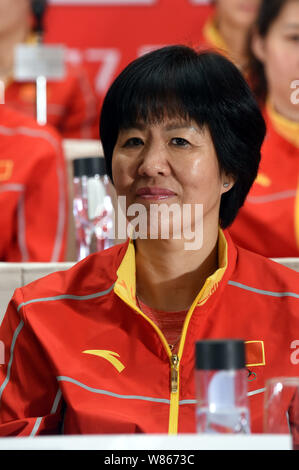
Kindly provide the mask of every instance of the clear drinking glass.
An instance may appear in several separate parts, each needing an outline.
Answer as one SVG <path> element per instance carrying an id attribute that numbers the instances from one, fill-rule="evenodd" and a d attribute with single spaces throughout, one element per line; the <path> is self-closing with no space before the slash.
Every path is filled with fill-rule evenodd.
<path id="1" fill-rule="evenodd" d="M 250 433 L 250 419 L 247 395 L 247 371 L 242 369 L 240 370 L 233 370 L 211 371 L 197 370 L 195 376 L 197 395 L 196 424 L 198 433 L 235 433 L 246 434 Z"/>
<path id="2" fill-rule="evenodd" d="M 291 434 L 292 437 L 293 449 L 299 450 L 299 377 L 276 377 L 266 381 L 264 401 L 264 432 L 268 434 Z"/>
<path id="3" fill-rule="evenodd" d="M 114 211 L 112 201 L 112 197 L 111 184 L 107 175 L 103 159 L 91 157 L 74 160 L 74 186 L 73 209 L 76 233 L 77 260 L 80 260 L 93 253 L 101 251 L 114 245 Z"/>
<path id="4" fill-rule="evenodd" d="M 197 403 L 196 412 L 196 424 L 198 433 L 237 433 L 246 434 L 250 433 L 250 417 L 247 394 L 247 372 L 245 368 L 245 346 L 243 340 L 233 339 L 210 339 L 197 341 L 196 346 L 195 382 Z"/>

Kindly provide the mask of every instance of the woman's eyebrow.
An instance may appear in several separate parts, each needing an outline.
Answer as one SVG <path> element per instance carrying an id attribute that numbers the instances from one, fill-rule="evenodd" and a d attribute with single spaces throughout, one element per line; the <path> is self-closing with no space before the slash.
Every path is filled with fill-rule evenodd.
<path id="1" fill-rule="evenodd" d="M 124 132 L 134 130 L 140 130 L 142 131 L 146 129 L 147 125 L 143 123 L 134 123 L 134 124 L 126 126 L 121 128 L 120 131 Z"/>
<path id="2" fill-rule="evenodd" d="M 142 132 L 143 132 L 146 130 L 146 126 L 137 124 L 135 124 L 131 126 L 126 126 L 119 129 L 118 137 L 119 136 L 126 136 L 129 134 L 136 133 L 137 131 Z"/>
<path id="3" fill-rule="evenodd" d="M 166 125 L 164 129 L 167 131 L 181 129 L 197 129 L 192 124 L 187 122 L 183 123 L 176 122 L 178 123 L 170 123 Z"/>
<path id="4" fill-rule="evenodd" d="M 299 22 L 297 23 L 289 23 L 284 25 L 284 29 L 290 29 L 294 30 L 294 29 L 298 30 L 299 28 Z"/>
<path id="5" fill-rule="evenodd" d="M 187 123 L 176 123 L 170 124 L 165 126 L 164 130 L 167 132 L 172 131 L 183 130 L 187 130 L 195 132 L 198 135 L 203 136 L 204 134 L 204 127 L 201 127 L 203 128 L 194 125 L 194 124 L 186 122 Z"/>
<path id="6" fill-rule="evenodd" d="M 187 122 L 173 122 L 165 124 L 163 127 L 164 130 L 167 131 L 182 129 L 192 129 L 198 131 L 195 126 L 191 123 Z M 136 130 L 145 131 L 151 125 L 143 123 L 137 123 L 139 122 L 135 123 L 131 126 L 125 127 L 120 130 L 123 132 L 133 131 Z"/>

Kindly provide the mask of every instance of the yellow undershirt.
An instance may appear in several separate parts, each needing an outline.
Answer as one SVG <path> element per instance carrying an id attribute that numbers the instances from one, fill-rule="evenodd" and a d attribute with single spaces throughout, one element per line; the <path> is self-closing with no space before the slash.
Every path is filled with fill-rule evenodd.
<path id="1" fill-rule="evenodd" d="M 234 57 L 234 53 L 230 49 L 226 42 L 219 31 L 217 27 L 215 16 L 208 19 L 203 28 L 203 35 L 206 41 L 214 48 L 225 57 L 234 63 L 247 79 L 248 67 L 247 62 L 242 64 L 239 57 Z"/>
<path id="2" fill-rule="evenodd" d="M 225 53 L 225 55 L 229 56 L 229 49 L 227 45 L 218 30 L 216 26 L 215 17 L 210 17 L 212 18 L 208 19 L 203 28 L 203 33 L 206 40 L 214 47 L 220 50 Z"/>
<path id="3" fill-rule="evenodd" d="M 136 276 L 135 253 L 135 249 L 133 240 L 130 240 L 126 253 L 117 271 L 118 278 L 116 282 L 114 290 L 120 293 L 123 298 L 126 298 L 127 302 L 136 308 Z M 222 278 L 227 267 L 227 243 L 224 235 L 221 229 L 219 229 L 218 248 L 218 269 L 210 276 L 206 280 L 203 286 L 197 296 L 196 301 L 197 305 L 201 305 L 206 302 L 210 295 L 214 292 Z"/>
<path id="4" fill-rule="evenodd" d="M 266 106 L 267 111 L 270 117 L 274 127 L 277 132 L 284 138 L 298 148 L 299 148 L 299 122 L 292 121 L 286 118 L 277 112 L 274 108 L 270 100 L 268 100 Z"/>

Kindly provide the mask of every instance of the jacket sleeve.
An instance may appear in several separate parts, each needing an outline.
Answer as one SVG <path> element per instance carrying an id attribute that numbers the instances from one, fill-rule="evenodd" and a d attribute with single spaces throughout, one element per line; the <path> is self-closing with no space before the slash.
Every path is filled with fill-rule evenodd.
<path id="1" fill-rule="evenodd" d="M 56 262 L 65 260 L 66 256 L 68 208 L 67 170 L 61 140 L 51 136 L 51 142 L 44 142 L 40 144 L 41 153 L 32 170 L 30 180 L 24 194 L 23 208 L 24 214 L 23 218 L 25 227 L 19 227 L 19 233 L 24 233 L 25 239 L 21 248 L 25 252 L 22 257 L 24 261 Z"/>
<path id="2" fill-rule="evenodd" d="M 59 434 L 62 417 L 62 396 L 51 365 L 42 347 L 35 336 L 22 312 L 22 289 L 17 289 L 9 305 L 0 328 L 1 347 L 0 388 L 0 436 L 30 436 L 46 434 Z"/>
<path id="3" fill-rule="evenodd" d="M 93 90 L 87 73 L 83 68 L 72 66 L 69 70 L 68 76 L 66 80 L 65 86 L 69 88 L 68 102 L 65 103 L 67 109 L 61 126 L 59 130 L 64 138 L 75 139 L 99 139 L 99 108 L 95 94 Z"/>

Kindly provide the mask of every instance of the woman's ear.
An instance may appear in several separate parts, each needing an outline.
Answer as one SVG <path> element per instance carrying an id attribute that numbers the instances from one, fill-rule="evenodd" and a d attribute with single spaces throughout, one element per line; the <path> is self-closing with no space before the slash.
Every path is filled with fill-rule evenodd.
<path id="1" fill-rule="evenodd" d="M 265 59 L 265 41 L 260 35 L 255 32 L 254 32 L 252 36 L 251 45 L 252 51 L 254 55 L 260 62 L 264 63 Z"/>

